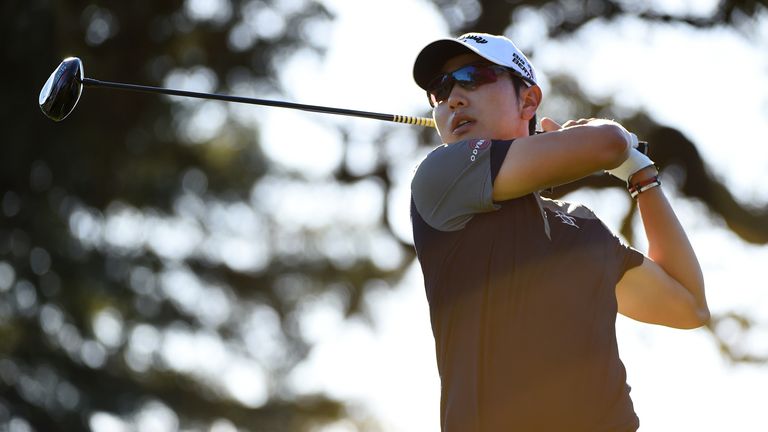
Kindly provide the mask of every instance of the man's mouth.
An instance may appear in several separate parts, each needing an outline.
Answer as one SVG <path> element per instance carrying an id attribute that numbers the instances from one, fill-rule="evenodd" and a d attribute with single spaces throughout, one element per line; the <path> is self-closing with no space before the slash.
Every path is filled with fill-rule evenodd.
<path id="1" fill-rule="evenodd" d="M 474 122 L 473 120 L 467 118 L 463 118 L 453 122 L 452 127 L 452 134 L 460 134 L 464 132 L 469 129 Z"/>

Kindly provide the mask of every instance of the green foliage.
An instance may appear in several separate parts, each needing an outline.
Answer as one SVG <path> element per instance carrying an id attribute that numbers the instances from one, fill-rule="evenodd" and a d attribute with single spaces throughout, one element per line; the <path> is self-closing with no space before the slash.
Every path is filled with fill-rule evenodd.
<path id="1" fill-rule="evenodd" d="M 296 393 L 285 380 L 312 348 L 300 325 L 301 308 L 327 294 L 339 299 L 346 315 L 358 314 L 365 290 L 397 281 L 411 254 L 409 246 L 397 243 L 404 257 L 399 265 L 382 268 L 367 253 L 340 261 L 327 252 L 329 243 L 339 242 L 322 227 L 288 226 L 255 195 L 265 177 L 277 188 L 291 179 L 271 169 L 258 139 L 258 124 L 238 118 L 224 105 L 88 88 L 74 112 L 63 123 L 50 123 L 34 104 L 41 85 L 64 56 L 75 55 L 82 59 L 87 77 L 149 85 L 190 84 L 223 94 L 248 85 L 276 94 L 275 62 L 305 50 L 321 54 L 323 47 L 308 39 L 308 26 L 333 20 L 327 10 L 316 1 L 272 2 L 237 0 L 214 2 L 87 2 L 5 2 L 2 17 L 4 78 L 8 102 L 2 106 L 3 138 L 0 160 L 0 425 L 26 424 L 39 431 L 88 430 L 94 422 L 120 420 L 140 427 L 147 418 L 161 418 L 174 428 L 205 428 L 222 421 L 243 430 L 301 431 L 346 416 L 343 403 L 322 394 Z M 226 386 L 231 363 L 247 364 L 260 380 Z M 214 114 L 219 120 L 212 130 L 198 129 Z M 349 233 L 355 242 L 363 242 L 367 233 Z M 361 177 L 344 180 L 358 185 Z"/>

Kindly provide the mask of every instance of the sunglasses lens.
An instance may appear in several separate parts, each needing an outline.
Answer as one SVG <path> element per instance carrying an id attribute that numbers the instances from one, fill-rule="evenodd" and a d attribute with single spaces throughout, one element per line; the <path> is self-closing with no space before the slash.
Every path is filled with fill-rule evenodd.
<path id="1" fill-rule="evenodd" d="M 496 82 L 497 78 L 497 68 L 477 66 L 473 66 L 464 71 L 461 70 L 456 72 L 461 72 L 463 73 L 456 78 L 457 83 L 463 87 L 472 90 L 482 85 Z"/>
<path id="2" fill-rule="evenodd" d="M 434 79 L 427 87 L 427 91 L 431 106 L 433 106 L 447 99 L 454 85 L 455 81 L 451 74 L 442 74 Z"/>
<path id="3" fill-rule="evenodd" d="M 444 101 L 449 97 L 454 85 L 457 84 L 463 88 L 473 90 L 482 85 L 496 82 L 499 73 L 505 69 L 491 66 L 477 65 L 468 65 L 452 72 L 443 74 L 436 77 L 427 87 L 427 92 L 429 97 L 430 105 L 434 106 Z"/>

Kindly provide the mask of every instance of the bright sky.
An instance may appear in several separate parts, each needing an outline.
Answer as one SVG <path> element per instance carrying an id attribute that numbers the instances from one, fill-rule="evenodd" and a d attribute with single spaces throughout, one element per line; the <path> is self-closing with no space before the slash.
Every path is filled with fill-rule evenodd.
<path id="1" fill-rule="evenodd" d="M 764 207 L 768 194 L 754 183 L 754 174 L 768 171 L 768 148 L 761 137 L 768 136 L 768 90 L 766 49 L 768 30 L 764 24 L 757 43 L 731 32 L 694 32 L 681 28 L 650 28 L 630 19 L 619 29 L 595 23 L 569 43 L 538 42 L 534 21 L 522 30 L 510 29 L 509 33 L 525 51 L 536 41 L 536 57 L 531 58 L 542 76 L 561 70 L 577 72 L 587 92 L 597 95 L 614 95 L 623 106 L 645 108 L 661 121 L 681 129 L 693 139 L 716 174 L 725 181 L 738 198 Z M 383 422 L 387 431 L 439 431 L 439 386 L 432 338 L 420 270 L 415 264 L 395 292 L 378 292 L 366 301 L 374 315 L 374 328 L 355 321 L 343 321 L 331 302 L 319 301 L 305 323 L 319 344 L 294 378 L 296 389 L 323 390 L 371 412 Z M 764 408 L 764 389 L 768 387 L 768 370 L 763 366 L 729 365 L 719 353 L 713 339 L 704 330 L 680 331 L 641 324 L 619 317 L 617 327 L 622 358 L 626 366 L 636 408 L 644 431 L 763 431 L 768 418 Z M 424 116 L 425 98 L 410 78 L 412 62 L 420 48 L 433 39 L 446 36 L 448 30 L 431 5 L 421 1 L 358 2 L 351 0 L 326 0 L 326 4 L 339 16 L 329 28 L 328 53 L 324 59 L 298 58 L 284 74 L 284 82 L 296 101 L 373 111 Z M 671 186 L 667 191 L 691 237 L 705 271 L 711 308 L 715 313 L 728 310 L 751 311 L 758 320 L 767 322 L 768 293 L 760 270 L 768 260 L 766 247 L 746 245 L 724 228 L 697 203 L 678 197 Z M 300 145 L 307 158 L 274 156 L 276 162 L 321 178 L 340 158 L 339 136 L 327 124 L 346 124 L 364 156 L 382 126 L 378 122 L 270 110 L 263 142 L 278 141 L 286 135 L 286 121 L 292 125 L 293 145 Z M 392 197 L 391 221 L 399 235 L 410 239 L 406 189 L 411 170 L 420 156 L 407 147 L 399 172 L 402 183 Z M 579 192 L 568 198 L 591 206 L 610 226 L 616 227 L 628 201 L 617 191 L 604 193 Z M 659 2 L 674 10 L 707 10 L 712 1 Z M 747 342 L 752 351 L 768 354 L 768 331 Z M 327 431 L 351 431 L 350 425 L 336 424 Z M 393 143 L 377 151 L 392 151 Z"/>

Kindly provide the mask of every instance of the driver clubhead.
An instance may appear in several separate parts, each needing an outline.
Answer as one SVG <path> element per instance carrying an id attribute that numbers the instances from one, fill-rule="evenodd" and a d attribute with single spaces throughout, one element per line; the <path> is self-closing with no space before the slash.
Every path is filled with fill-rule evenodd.
<path id="1" fill-rule="evenodd" d="M 78 57 L 67 57 L 62 62 L 50 76 L 41 90 L 39 97 L 39 104 L 42 111 L 46 116 L 55 121 L 60 121 L 66 118 L 72 111 L 78 102 L 82 92 L 84 74 L 82 62 Z"/>

